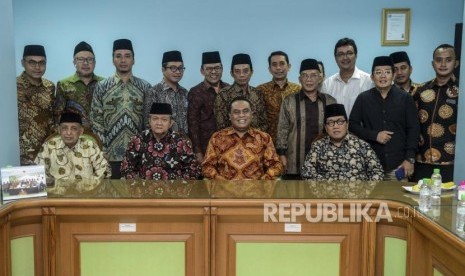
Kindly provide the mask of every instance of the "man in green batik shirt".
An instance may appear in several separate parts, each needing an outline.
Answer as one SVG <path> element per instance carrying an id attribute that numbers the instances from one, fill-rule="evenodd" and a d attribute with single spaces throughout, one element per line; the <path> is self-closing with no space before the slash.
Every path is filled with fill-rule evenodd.
<path id="1" fill-rule="evenodd" d="M 103 143 L 103 150 L 112 168 L 112 178 L 117 179 L 121 178 L 121 161 L 123 160 L 127 146 L 132 136 L 144 130 L 143 116 L 144 108 L 144 99 L 151 86 L 147 81 L 133 76 L 132 72 L 132 68 L 135 62 L 134 57 L 134 53 L 131 40 L 126 39 L 119 39 L 114 41 L 113 48 L 113 63 L 116 69 L 115 75 L 99 82 L 95 88 L 91 106 L 90 118 L 91 118 L 93 132 L 99 136 Z"/>
<path id="2" fill-rule="evenodd" d="M 19 133 L 20 161 L 21 165 L 28 165 L 32 164 L 44 141 L 54 130 L 52 107 L 54 101 L 55 85 L 50 81 L 42 77 L 46 70 L 46 56 L 44 47 L 41 45 L 28 45 L 24 47 L 23 58 L 21 61 L 24 71 L 17 79 L 18 116 L 19 122 Z"/>
<path id="3" fill-rule="evenodd" d="M 75 46 L 73 63 L 76 69 L 75 74 L 61 80 L 57 83 L 57 90 L 54 108 L 55 122 L 59 122 L 62 113 L 67 112 L 72 112 L 81 115 L 83 126 L 86 131 L 91 131 L 91 123 L 89 119 L 89 115 L 91 104 L 93 90 L 98 81 L 102 80 L 103 78 L 94 74 L 94 72 L 96 61 L 92 46 L 83 41 Z"/>

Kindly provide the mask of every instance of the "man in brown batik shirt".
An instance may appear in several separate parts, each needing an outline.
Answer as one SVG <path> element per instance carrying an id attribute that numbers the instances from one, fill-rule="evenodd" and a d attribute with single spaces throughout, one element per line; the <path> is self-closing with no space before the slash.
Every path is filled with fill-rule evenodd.
<path id="1" fill-rule="evenodd" d="M 54 125 L 52 107 L 54 102 L 55 86 L 52 82 L 42 77 L 46 70 L 46 56 L 44 47 L 41 45 L 27 45 L 24 47 L 23 58 L 20 62 L 24 68 L 24 72 L 17 77 L 17 88 L 18 108 L 19 130 L 20 162 L 22 166 L 32 164 L 44 141 L 54 130 Z"/>
<path id="2" fill-rule="evenodd" d="M 268 59 L 269 67 L 269 71 L 273 77 L 271 81 L 257 86 L 257 89 L 263 92 L 268 126 L 268 132 L 272 138 L 275 145 L 276 145 L 277 132 L 277 128 L 282 100 L 287 96 L 296 93 L 300 91 L 300 85 L 288 81 L 287 75 L 291 67 L 288 56 L 285 52 L 280 51 L 276 51 L 271 53 Z"/>

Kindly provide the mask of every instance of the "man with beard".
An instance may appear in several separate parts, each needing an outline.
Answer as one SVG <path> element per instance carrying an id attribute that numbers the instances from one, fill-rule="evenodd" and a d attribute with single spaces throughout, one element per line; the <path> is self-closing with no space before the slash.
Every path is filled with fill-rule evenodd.
<path id="1" fill-rule="evenodd" d="M 95 89 L 91 107 L 91 120 L 94 133 L 97 134 L 103 143 L 103 151 L 109 161 L 112 168 L 112 178 L 118 179 L 121 178 L 121 162 L 124 156 L 125 150 L 132 136 L 144 129 L 144 98 L 150 88 L 150 84 L 145 80 L 135 77 L 132 73 L 132 68 L 135 62 L 133 49 L 131 40 L 126 39 L 119 39 L 114 41 L 113 48 L 113 63 L 116 69 L 115 75 L 99 82 Z"/>
<path id="2" fill-rule="evenodd" d="M 204 52 L 202 55 L 202 63 L 200 71 L 204 78 L 202 82 L 191 88 L 188 94 L 188 109 L 187 116 L 189 136 L 192 142 L 194 151 L 199 162 L 203 162 L 208 142 L 212 134 L 217 130 L 215 117 L 214 114 L 214 105 L 215 99 L 220 90 L 229 85 L 221 80 L 223 69 L 220 56 L 218 51 L 212 52 Z"/>
<path id="3" fill-rule="evenodd" d="M 394 64 L 394 68 L 396 76 L 394 82 L 398 87 L 412 95 L 414 95 L 417 89 L 420 85 L 414 82 L 410 79 L 413 70 L 410 61 L 408 54 L 404 51 L 394 52 L 390 56 Z"/>
<path id="4" fill-rule="evenodd" d="M 71 112 L 79 114 L 82 119 L 82 123 L 85 131 L 91 131 L 91 123 L 89 119 L 90 108 L 93 94 L 93 90 L 98 82 L 103 79 L 103 78 L 94 74 L 96 61 L 92 46 L 83 41 L 75 46 L 73 63 L 76 69 L 75 74 L 61 80 L 57 83 L 57 87 L 56 98 L 54 106 L 54 112 L 56 117 L 55 121 L 60 121 L 61 114 L 64 112 Z"/>

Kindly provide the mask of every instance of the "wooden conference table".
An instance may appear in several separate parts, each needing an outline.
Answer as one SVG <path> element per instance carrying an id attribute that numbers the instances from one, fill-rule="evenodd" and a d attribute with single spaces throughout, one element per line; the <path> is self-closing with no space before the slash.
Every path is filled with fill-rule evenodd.
<path id="1" fill-rule="evenodd" d="M 0 208 L 0 275 L 178 275 L 255 276 L 292 275 L 465 275 L 465 237 L 455 230 L 456 203 L 454 191 L 443 193 L 441 204 L 426 214 L 418 212 L 418 196 L 404 191 L 399 182 L 328 183 L 299 181 L 164 181 L 154 182 L 148 181 L 128 182 L 121 180 L 105 180 L 100 182 L 94 181 L 56 182 L 48 191 L 47 198 L 27 199 L 4 204 Z"/>

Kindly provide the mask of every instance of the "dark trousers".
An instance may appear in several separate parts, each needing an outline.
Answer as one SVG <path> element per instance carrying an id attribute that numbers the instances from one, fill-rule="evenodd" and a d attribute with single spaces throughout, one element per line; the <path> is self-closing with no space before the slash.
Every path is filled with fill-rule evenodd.
<path id="1" fill-rule="evenodd" d="M 109 161 L 109 163 L 111 167 L 112 174 L 111 179 L 121 179 L 121 161 Z"/>
<path id="2" fill-rule="evenodd" d="M 453 181 L 454 165 L 434 165 L 422 163 L 415 163 L 414 170 L 414 181 L 417 182 L 421 179 L 426 178 L 430 178 L 433 173 L 434 168 L 438 168 L 440 169 L 440 173 L 442 177 L 442 182 L 449 182 Z"/>

